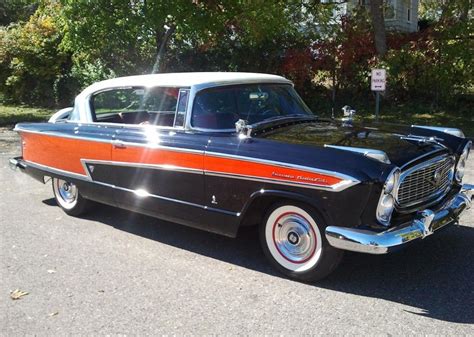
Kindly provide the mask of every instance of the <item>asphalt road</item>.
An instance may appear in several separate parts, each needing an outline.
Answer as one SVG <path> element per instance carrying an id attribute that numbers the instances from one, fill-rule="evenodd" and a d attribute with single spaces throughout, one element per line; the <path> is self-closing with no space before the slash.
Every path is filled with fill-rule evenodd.
<path id="1" fill-rule="evenodd" d="M 84 218 L 75 218 L 65 215 L 54 203 L 50 185 L 42 185 L 25 175 L 8 169 L 8 158 L 18 153 L 17 137 L 10 131 L 0 128 L 0 335 L 127 334 L 299 334 L 454 334 L 459 335 L 474 334 L 474 213 L 472 209 L 463 215 L 460 226 L 448 228 L 397 254 L 385 256 L 376 256 L 348 253 L 339 268 L 327 279 L 315 285 L 307 285 L 282 278 L 269 267 L 260 249 L 254 229 L 243 230 L 237 239 L 227 238 L 105 206 Z M 30 293 L 18 300 L 12 300 L 9 293 L 17 288 Z M 474 160 L 470 161 L 467 181 L 474 182 Z"/>

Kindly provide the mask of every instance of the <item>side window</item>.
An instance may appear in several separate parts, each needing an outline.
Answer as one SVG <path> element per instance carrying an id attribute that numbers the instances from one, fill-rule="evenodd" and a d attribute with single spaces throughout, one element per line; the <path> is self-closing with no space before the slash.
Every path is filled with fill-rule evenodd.
<path id="1" fill-rule="evenodd" d="M 124 123 L 122 116 L 123 113 L 134 112 L 138 111 L 140 108 L 145 90 L 142 88 L 127 88 L 125 89 L 117 89 L 101 92 L 93 96 L 92 101 L 93 120 L 99 122 Z"/>
<path id="2" fill-rule="evenodd" d="M 193 104 L 193 109 L 191 121 L 191 125 L 194 127 L 212 129 L 235 129 L 235 123 L 239 118 L 237 111 L 236 100 L 233 88 L 214 88 L 199 93 L 196 97 Z"/>
<path id="3" fill-rule="evenodd" d="M 91 110 L 93 114 L 93 120 L 96 122 L 101 122 L 127 124 L 147 124 L 160 126 L 173 127 L 177 115 L 178 101 L 180 88 L 156 87 L 147 88 L 135 87 L 133 88 L 119 88 L 101 92 L 93 96 L 91 100 Z"/>

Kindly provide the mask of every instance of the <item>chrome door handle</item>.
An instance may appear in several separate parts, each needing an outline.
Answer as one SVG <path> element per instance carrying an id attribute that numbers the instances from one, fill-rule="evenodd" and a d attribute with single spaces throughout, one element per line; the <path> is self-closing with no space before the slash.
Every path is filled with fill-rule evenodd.
<path id="1" fill-rule="evenodd" d="M 113 143 L 113 147 L 117 149 L 125 149 L 126 147 L 126 145 L 121 141 L 116 141 Z"/>

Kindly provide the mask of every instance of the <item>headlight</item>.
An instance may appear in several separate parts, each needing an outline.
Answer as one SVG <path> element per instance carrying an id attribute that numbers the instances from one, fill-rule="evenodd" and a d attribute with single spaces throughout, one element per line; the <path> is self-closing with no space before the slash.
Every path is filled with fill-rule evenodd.
<path id="1" fill-rule="evenodd" d="M 456 166 L 456 170 L 455 177 L 457 182 L 461 183 L 464 176 L 466 163 L 467 159 L 468 161 L 470 151 L 472 144 L 472 142 L 468 142 L 465 146 Z"/>
<path id="2" fill-rule="evenodd" d="M 391 218 L 395 205 L 395 199 L 398 187 L 400 172 L 399 168 L 395 168 L 388 176 L 383 189 L 379 202 L 376 213 L 377 220 L 383 225 L 388 226 L 390 222 Z"/>

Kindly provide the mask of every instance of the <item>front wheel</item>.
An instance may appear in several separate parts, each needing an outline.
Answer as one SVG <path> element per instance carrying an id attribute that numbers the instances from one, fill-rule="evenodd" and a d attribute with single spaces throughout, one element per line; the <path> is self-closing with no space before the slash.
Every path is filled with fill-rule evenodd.
<path id="1" fill-rule="evenodd" d="M 265 219 L 260 228 L 260 239 L 265 255 L 279 271 L 293 279 L 306 282 L 314 282 L 327 276 L 335 269 L 341 260 L 343 252 L 329 245 L 324 235 L 325 226 L 322 220 L 311 207 L 298 203 L 279 203 L 268 211 Z"/>
<path id="2" fill-rule="evenodd" d="M 70 182 L 57 178 L 52 179 L 53 190 L 54 196 L 58 205 L 62 208 L 63 211 L 69 215 L 78 216 L 84 213 L 90 208 L 91 202 L 88 200 L 82 197 L 76 185 Z"/>

